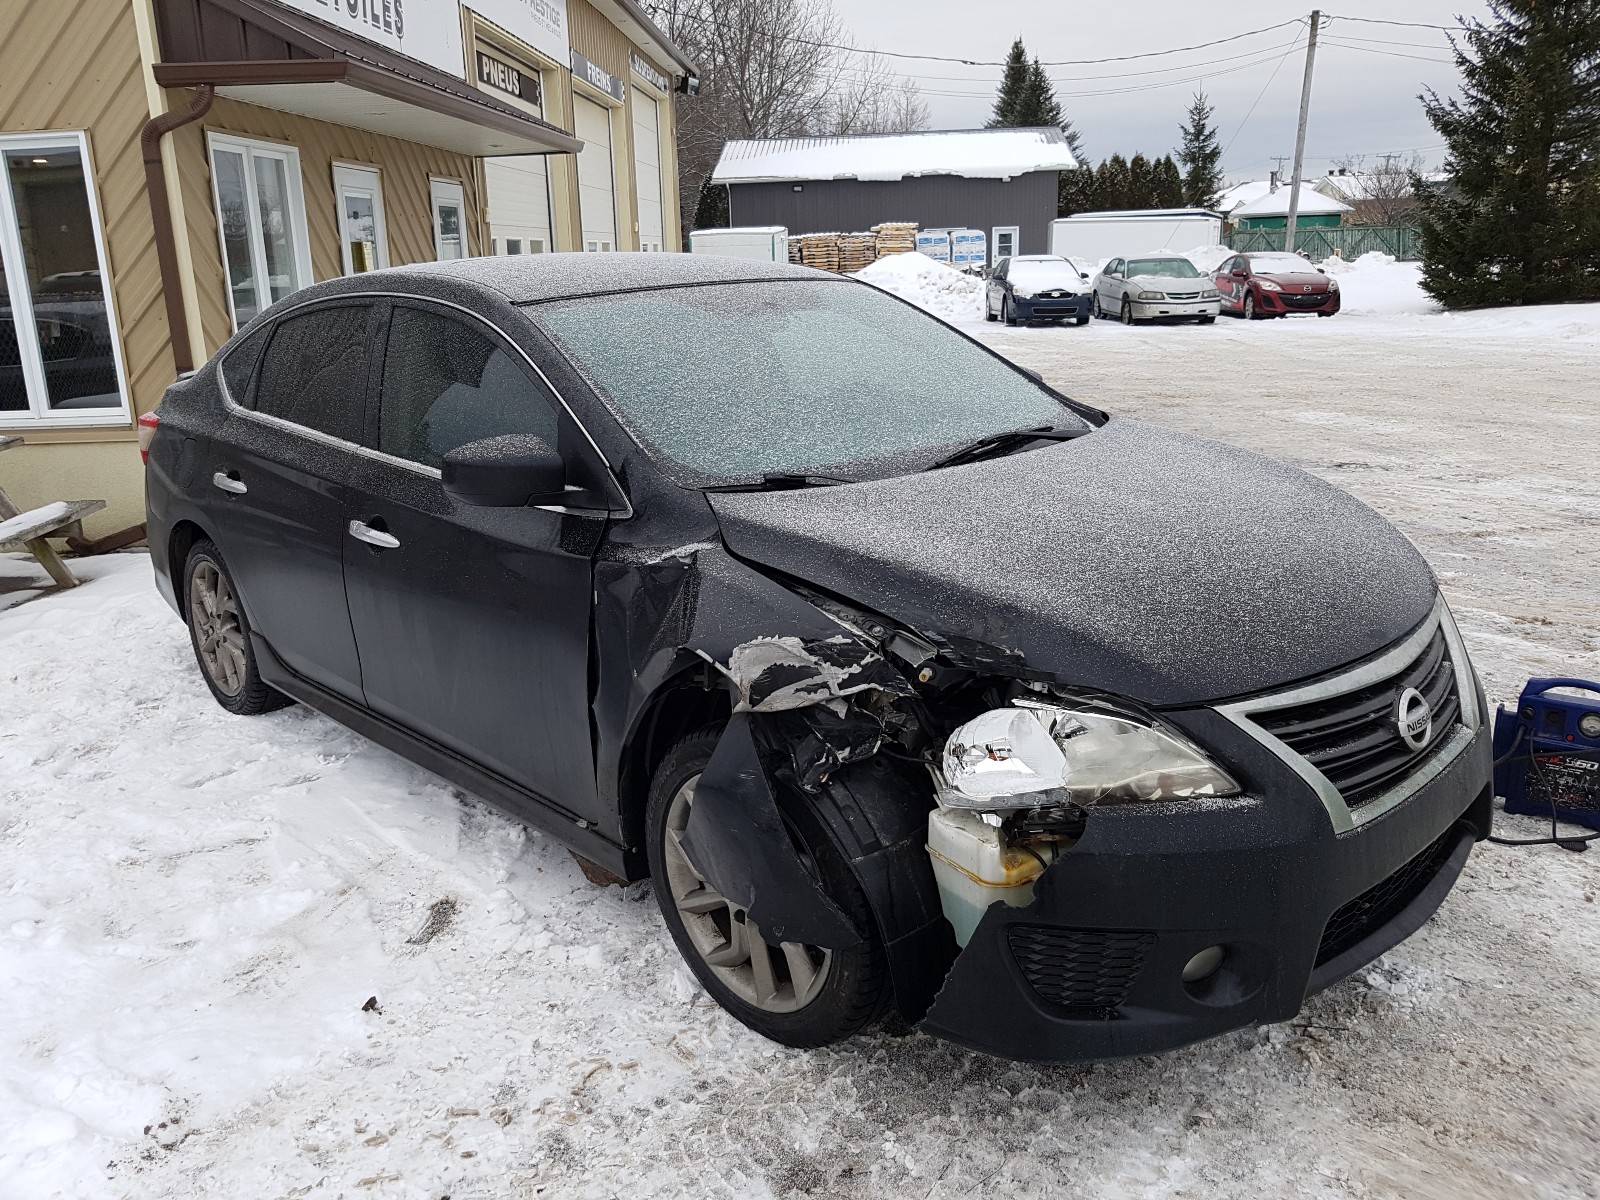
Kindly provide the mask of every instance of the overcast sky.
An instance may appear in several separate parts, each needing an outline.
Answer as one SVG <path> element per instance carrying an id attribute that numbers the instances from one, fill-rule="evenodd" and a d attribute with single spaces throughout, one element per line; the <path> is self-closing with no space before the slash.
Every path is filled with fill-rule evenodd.
<path id="1" fill-rule="evenodd" d="M 1306 25 L 1296 23 L 1202 50 L 1118 63 L 1047 67 L 1065 111 L 1095 163 L 1113 153 L 1159 155 L 1175 148 L 1185 110 L 1202 77 L 1226 151 L 1223 166 L 1230 181 L 1267 177 L 1275 155 L 1292 155 L 1304 58 Z M 1232 0 L 1227 5 L 1186 0 L 1126 0 L 1110 5 L 1042 0 L 920 0 L 914 7 L 875 0 L 834 0 L 835 7 L 858 46 L 982 61 L 1001 61 L 1016 35 L 1045 63 L 1141 54 L 1208 42 L 1302 17 L 1311 10 L 1278 0 Z M 1457 77 L 1443 32 L 1431 29 L 1336 19 L 1324 26 L 1316 62 L 1306 154 L 1308 172 L 1322 172 L 1343 156 L 1420 150 L 1432 165 L 1443 157 L 1439 138 L 1425 120 L 1416 96 L 1428 84 L 1442 93 L 1452 91 Z M 894 68 L 916 78 L 933 113 L 933 128 L 979 128 L 989 117 L 1000 68 L 893 59 Z M 1339 0 L 1329 12 L 1339 16 L 1453 26 L 1456 15 L 1481 16 L 1488 7 L 1482 0 Z"/>

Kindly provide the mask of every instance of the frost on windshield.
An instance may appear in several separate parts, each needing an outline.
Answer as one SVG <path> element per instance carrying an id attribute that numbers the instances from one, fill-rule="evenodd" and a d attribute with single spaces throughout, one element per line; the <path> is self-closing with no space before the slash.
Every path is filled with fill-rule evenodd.
<path id="1" fill-rule="evenodd" d="M 598 386 L 619 417 L 648 449 L 706 479 L 746 479 L 774 473 L 839 471 L 901 460 L 1011 429 L 1082 424 L 1080 417 L 1005 363 L 928 316 L 866 287 L 834 281 L 735 284 L 610 295 L 543 305 L 533 313 Z"/>

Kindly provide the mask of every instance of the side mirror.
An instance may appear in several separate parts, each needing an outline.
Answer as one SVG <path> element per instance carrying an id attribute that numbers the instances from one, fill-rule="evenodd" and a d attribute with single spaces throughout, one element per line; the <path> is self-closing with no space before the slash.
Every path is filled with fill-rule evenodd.
<path id="1" fill-rule="evenodd" d="M 533 435 L 512 434 L 473 441 L 448 452 L 443 459 L 442 481 L 445 492 L 467 505 L 487 507 L 520 507 L 563 503 L 566 495 L 566 468 L 559 455 L 546 441 Z"/>
<path id="2" fill-rule="evenodd" d="M 1247 278 L 1247 272 L 1241 268 L 1235 268 L 1231 273 L 1232 277 L 1237 278 Z"/>
<path id="3" fill-rule="evenodd" d="M 1025 367 L 1019 366 L 1017 369 L 1026 376 L 1043 386 L 1045 382 L 1042 374 L 1035 370 Z"/>
<path id="4" fill-rule="evenodd" d="M 1089 274 L 1079 271 L 1080 277 L 1083 281 L 1089 281 L 1090 279 Z"/>

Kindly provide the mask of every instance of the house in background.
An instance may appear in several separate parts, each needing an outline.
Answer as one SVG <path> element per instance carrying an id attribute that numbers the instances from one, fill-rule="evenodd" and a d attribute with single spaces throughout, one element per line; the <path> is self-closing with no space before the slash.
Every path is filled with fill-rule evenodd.
<path id="1" fill-rule="evenodd" d="M 1342 169 L 1330 169 L 1327 174 L 1312 181 L 1316 190 L 1326 196 L 1350 205 L 1352 212 L 1346 219 L 1346 224 L 1365 225 L 1413 224 L 1417 203 L 1408 171 L 1350 171 Z M 1424 182 L 1435 183 L 1446 181 L 1449 177 L 1441 171 L 1421 175 Z"/>
<path id="2" fill-rule="evenodd" d="M 1230 189 L 1224 196 L 1233 206 L 1223 208 L 1229 230 L 1243 232 L 1255 230 L 1286 230 L 1292 189 L 1288 186 L 1272 188 L 1270 184 L 1247 184 Z M 1347 214 L 1353 211 L 1350 205 L 1318 192 L 1308 181 L 1300 184 L 1297 229 L 1336 228 L 1342 225 Z"/>
<path id="3" fill-rule="evenodd" d="M 674 90 L 694 68 L 632 0 L 432 0 L 351 4 L 312 0 L 7 0 L 0 47 L 0 430 L 25 440 L 0 462 L 7 490 L 23 510 L 62 496 L 105 498 L 109 507 L 87 523 L 91 538 L 143 521 L 143 478 L 135 426 L 179 373 L 203 362 L 256 313 L 311 282 L 386 266 L 510 251 L 678 249 Z"/>
<path id="4" fill-rule="evenodd" d="M 884 222 L 915 222 L 923 228 L 971 228 L 987 234 L 991 262 L 1011 254 L 1047 253 L 1050 222 L 1057 216 L 1059 172 L 1077 167 L 1061 130 L 1051 127 L 729 141 L 711 178 L 728 189 L 731 226 L 784 226 L 792 234 L 862 231 Z"/>

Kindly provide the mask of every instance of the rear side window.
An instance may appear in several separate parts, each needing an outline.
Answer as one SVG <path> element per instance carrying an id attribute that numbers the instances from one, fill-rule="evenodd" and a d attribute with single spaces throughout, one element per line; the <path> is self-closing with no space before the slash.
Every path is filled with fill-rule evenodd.
<path id="1" fill-rule="evenodd" d="M 524 369 L 507 347 L 479 326 L 427 309 L 397 306 L 393 311 L 381 392 L 378 451 L 437 469 L 448 451 L 480 439 L 509 434 L 532 434 L 558 449 L 558 419 L 553 396 Z"/>
<path id="2" fill-rule="evenodd" d="M 322 306 L 278 320 L 258 371 L 253 405 L 254 410 L 353 443 L 359 442 L 364 413 L 371 307 L 364 304 Z"/>
<path id="3" fill-rule="evenodd" d="M 253 407 L 253 396 L 251 390 L 255 369 L 271 329 L 271 325 L 264 325 L 233 347 L 222 360 L 221 370 L 228 394 L 235 404 L 248 408 Z"/>

